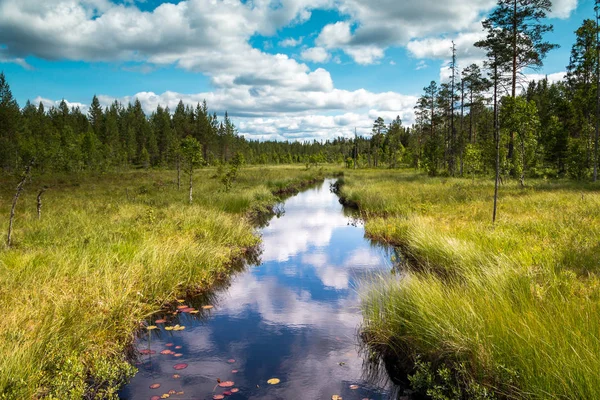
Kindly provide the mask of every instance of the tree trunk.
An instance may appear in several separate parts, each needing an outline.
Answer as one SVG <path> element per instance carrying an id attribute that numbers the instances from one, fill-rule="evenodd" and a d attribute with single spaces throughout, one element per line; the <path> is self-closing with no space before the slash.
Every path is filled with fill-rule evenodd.
<path id="1" fill-rule="evenodd" d="M 517 29 L 517 0 L 513 0 L 513 15 L 512 38 L 512 90 L 511 94 L 512 98 L 516 98 L 517 65 L 517 56 L 518 52 L 517 45 L 517 38 L 518 34 Z M 514 132 L 511 131 L 509 139 L 508 158 L 514 166 L 513 160 L 514 154 Z M 511 173 L 513 169 L 511 165 Z"/>
<path id="2" fill-rule="evenodd" d="M 16 192 L 14 196 L 10 213 L 9 224 L 7 238 L 7 246 L 11 248 L 12 240 L 12 236 L 13 224 L 17 202 L 22 192 L 27 179 L 30 173 L 32 167 L 34 163 L 33 159 L 26 168 L 21 180 L 17 186 Z"/>
<path id="3" fill-rule="evenodd" d="M 189 204 L 191 205 L 193 201 L 193 169 L 190 169 L 189 176 Z"/>
<path id="4" fill-rule="evenodd" d="M 45 187 L 41 189 L 42 190 L 38 193 L 37 200 L 37 210 L 38 220 L 42 219 L 41 218 L 42 201 L 42 197 L 43 193 L 47 190 L 47 187 Z"/>
<path id="5" fill-rule="evenodd" d="M 497 209 L 498 189 L 500 177 L 500 135 L 498 123 L 497 91 L 498 85 L 498 67 L 496 63 L 496 57 L 495 56 L 494 71 L 494 95 L 493 93 L 494 101 L 494 134 L 496 142 L 496 169 L 495 186 L 494 193 L 493 216 L 493 223 L 494 225 L 496 220 L 497 214 Z"/>
<path id="6" fill-rule="evenodd" d="M 177 159 L 177 187 L 179 191 L 181 188 L 181 166 L 180 157 L 178 154 Z"/>
<path id="7" fill-rule="evenodd" d="M 593 181 L 596 182 L 598 178 L 598 157 L 600 122 L 600 43 L 598 17 L 598 3 L 596 0 L 595 14 L 596 12 L 596 52 L 597 50 L 596 59 L 597 64 L 596 67 L 596 79 L 597 91 L 596 95 L 597 99 L 596 104 L 596 119 L 595 130 L 594 153 L 594 158 Z"/>

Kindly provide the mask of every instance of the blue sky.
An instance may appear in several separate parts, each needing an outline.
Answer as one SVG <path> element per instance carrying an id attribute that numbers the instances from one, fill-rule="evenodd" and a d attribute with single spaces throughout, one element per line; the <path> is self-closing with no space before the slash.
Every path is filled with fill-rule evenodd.
<path id="1" fill-rule="evenodd" d="M 180 99 L 191 105 L 206 98 L 210 109 L 221 113 L 228 109 L 241 134 L 262 139 L 327 138 L 352 135 L 354 127 L 367 134 L 373 119 L 380 115 L 389 121 L 398 114 L 409 125 L 413 119 L 412 108 L 423 87 L 430 81 L 443 79 L 451 39 L 457 43 L 459 66 L 483 61 L 482 53 L 471 44 L 482 35 L 480 22 L 494 5 L 494 0 L 455 0 L 444 2 L 436 0 L 310 0 L 186 0 L 180 1 L 136 0 L 0 0 L 0 64 L 20 105 L 29 100 L 50 105 L 62 99 L 85 108 L 95 93 L 105 105 L 115 100 L 126 102 L 138 97 L 148 113 L 159 104 L 173 108 Z M 568 61 L 575 30 L 585 18 L 593 18 L 593 0 L 555 0 L 549 20 L 556 29 L 547 39 L 562 46 L 550 53 L 541 71 L 524 71 L 532 79 L 548 74 L 551 79 L 560 79 Z"/>

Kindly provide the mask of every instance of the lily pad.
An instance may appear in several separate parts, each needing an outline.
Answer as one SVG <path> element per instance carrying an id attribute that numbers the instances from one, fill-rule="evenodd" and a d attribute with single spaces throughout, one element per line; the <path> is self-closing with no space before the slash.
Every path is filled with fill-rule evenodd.
<path id="1" fill-rule="evenodd" d="M 172 343 L 168 343 L 164 345 L 167 347 L 171 347 L 175 344 Z"/>
<path id="2" fill-rule="evenodd" d="M 235 393 L 239 392 L 239 389 L 237 388 L 232 388 L 230 391 L 233 393 Z"/>
<path id="3" fill-rule="evenodd" d="M 183 304 L 178 306 L 177 307 L 178 310 L 182 310 L 190 307 L 188 306 Z"/>
<path id="4" fill-rule="evenodd" d="M 147 326 L 146 329 L 149 330 L 154 330 L 158 328 L 158 327 L 154 325 L 149 325 L 151 326 Z"/>
<path id="5" fill-rule="evenodd" d="M 181 353 L 175 353 L 174 356 L 176 357 L 180 357 L 184 355 Z"/>
<path id="6" fill-rule="evenodd" d="M 223 381 L 218 384 L 218 386 L 223 387 L 225 388 L 234 386 L 234 382 L 232 381 Z"/>
<path id="7" fill-rule="evenodd" d="M 268 380 L 267 383 L 271 385 L 275 385 L 280 383 L 280 379 L 276 378 L 272 378 Z"/>
<path id="8" fill-rule="evenodd" d="M 176 370 L 180 370 L 184 369 L 188 367 L 188 364 L 183 363 L 177 364 L 172 367 Z"/>
<path id="9" fill-rule="evenodd" d="M 161 387 L 161 384 L 157 383 L 153 383 L 155 384 L 152 384 L 148 387 L 151 389 L 157 389 Z"/>
<path id="10" fill-rule="evenodd" d="M 204 305 L 202 308 L 206 310 L 208 310 L 214 308 L 214 306 L 210 305 Z"/>
<path id="11" fill-rule="evenodd" d="M 235 363 L 235 359 L 230 359 L 226 361 L 231 364 L 234 363 Z"/>
<path id="12" fill-rule="evenodd" d="M 171 377 L 174 379 L 178 379 L 182 377 L 178 374 L 175 374 Z"/>
<path id="13" fill-rule="evenodd" d="M 338 395 L 332 395 L 332 398 L 330 399 L 335 400 L 342 400 L 342 397 Z"/>
<path id="14" fill-rule="evenodd" d="M 160 353 L 160 354 L 165 355 L 169 355 L 171 354 L 171 350 L 165 349 L 167 350 L 162 350 Z"/>
<path id="15" fill-rule="evenodd" d="M 153 396 L 149 399 L 152 400 L 160 400 L 160 396 L 156 395 L 154 396 Z"/>
<path id="16" fill-rule="evenodd" d="M 223 395 L 228 396 L 232 395 L 232 392 L 230 391 L 225 391 L 224 390 Z"/>
<path id="17" fill-rule="evenodd" d="M 164 328 L 166 329 L 164 330 L 170 331 L 174 330 L 174 327 L 170 326 L 168 326 Z"/>
<path id="18" fill-rule="evenodd" d="M 161 398 L 162 399 L 166 399 L 170 397 L 171 396 L 167 393 L 166 393 L 162 395 Z"/>
<path id="19" fill-rule="evenodd" d="M 352 385 L 351 385 L 348 387 L 352 390 L 356 390 L 359 389 L 359 386 L 354 384 Z"/>
<path id="20" fill-rule="evenodd" d="M 172 395 L 177 394 L 177 391 L 173 389 L 169 391 L 168 394 Z"/>
<path id="21" fill-rule="evenodd" d="M 180 349 L 183 347 L 179 345 L 174 347 L 176 348 L 175 349 L 179 350 Z"/>
<path id="22" fill-rule="evenodd" d="M 216 394 L 218 395 L 213 395 L 213 399 L 216 400 L 220 400 L 224 399 L 224 395 Z"/>
<path id="23" fill-rule="evenodd" d="M 165 319 L 159 319 L 155 321 L 155 324 L 162 324 L 167 322 L 167 320 Z"/>
<path id="24" fill-rule="evenodd" d="M 197 314 L 200 312 L 197 310 L 192 310 L 194 311 L 190 311 L 189 314 Z"/>
<path id="25" fill-rule="evenodd" d="M 235 369 L 230 372 L 234 374 L 235 374 L 239 372 L 237 369 Z"/>
<path id="26" fill-rule="evenodd" d="M 191 311 L 195 311 L 195 308 L 191 307 L 186 307 L 188 308 L 184 308 L 180 310 L 181 312 L 186 313 L 190 313 Z"/>

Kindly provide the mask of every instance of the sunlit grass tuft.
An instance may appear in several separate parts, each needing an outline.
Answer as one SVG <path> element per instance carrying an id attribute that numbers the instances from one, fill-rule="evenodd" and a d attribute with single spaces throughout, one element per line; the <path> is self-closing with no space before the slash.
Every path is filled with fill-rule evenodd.
<path id="1" fill-rule="evenodd" d="M 18 205 L 13 247 L 0 249 L 0 308 L 3 312 L 0 328 L 0 399 L 55 398 L 112 398 L 120 383 L 133 372 L 124 353 L 141 321 L 177 296 L 208 289 L 229 273 L 232 262 L 260 243 L 248 215 L 266 211 L 278 201 L 272 193 L 271 181 L 285 181 L 289 188 L 322 177 L 324 172 L 293 167 L 266 168 L 244 168 L 230 192 L 224 191 L 213 170 L 201 170 L 196 174 L 193 205 L 187 205 L 187 190 L 178 191 L 174 182 L 175 172 L 132 172 L 99 176 L 43 177 L 33 179 Z M 12 192 L 12 179 L 3 178 L 0 194 L 0 215 L 7 215 Z M 35 195 L 37 187 L 43 183 L 52 187 L 45 194 L 41 220 L 37 220 Z"/>
<path id="2" fill-rule="evenodd" d="M 461 379 L 481 383 L 502 396 L 513 398 L 600 398 L 600 281 L 597 276 L 600 265 L 600 194 L 597 186 L 567 182 L 532 182 L 530 187 L 521 190 L 516 183 L 507 183 L 501 189 L 500 218 L 495 227 L 491 223 L 493 183 L 488 180 L 434 179 L 406 172 L 346 173 L 342 194 L 359 206 L 368 219 L 366 229 L 371 236 L 401 246 L 410 264 L 402 279 L 381 278 L 363 291 L 364 335 L 369 345 L 381 354 L 392 354 L 409 369 L 418 360 L 430 361 L 434 368 L 445 365 L 461 370 Z"/>

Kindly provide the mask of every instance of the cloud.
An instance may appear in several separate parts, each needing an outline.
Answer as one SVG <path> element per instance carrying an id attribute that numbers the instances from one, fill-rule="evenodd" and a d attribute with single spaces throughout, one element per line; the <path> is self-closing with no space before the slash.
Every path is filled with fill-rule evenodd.
<path id="1" fill-rule="evenodd" d="M 428 67 L 427 63 L 423 60 L 422 60 L 418 62 L 416 67 L 415 70 L 419 70 L 424 69 Z"/>
<path id="2" fill-rule="evenodd" d="M 303 60 L 315 63 L 326 63 L 331 59 L 331 55 L 324 48 L 320 47 L 314 47 L 312 48 L 308 48 L 302 51 L 301 56 Z"/>
<path id="3" fill-rule="evenodd" d="M 279 42 L 279 46 L 284 47 L 296 47 L 302 44 L 303 40 L 303 37 L 299 37 L 298 39 L 290 38 L 285 39 Z"/>

